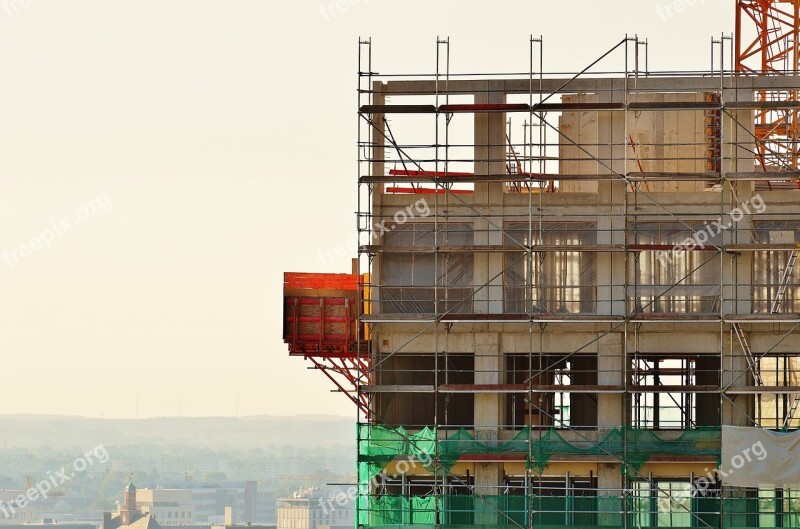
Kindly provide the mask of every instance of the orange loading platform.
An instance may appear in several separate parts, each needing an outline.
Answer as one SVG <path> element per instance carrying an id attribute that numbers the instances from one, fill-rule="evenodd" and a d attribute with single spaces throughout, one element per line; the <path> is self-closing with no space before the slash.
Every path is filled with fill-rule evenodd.
<path id="1" fill-rule="evenodd" d="M 290 356 L 301 356 L 310 361 L 332 381 L 339 391 L 347 395 L 366 414 L 368 410 L 366 397 L 360 398 L 357 391 L 359 382 L 368 370 L 367 342 L 359 340 L 358 316 L 364 310 L 360 286 L 361 276 L 356 274 L 301 273 L 284 273 L 284 308 L 283 337 L 289 348 Z"/>

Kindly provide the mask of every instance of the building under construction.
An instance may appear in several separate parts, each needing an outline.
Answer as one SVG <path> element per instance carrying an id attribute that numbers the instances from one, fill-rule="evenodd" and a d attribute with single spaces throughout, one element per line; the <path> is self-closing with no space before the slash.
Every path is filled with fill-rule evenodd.
<path id="1" fill-rule="evenodd" d="M 359 42 L 358 175 L 358 256 L 351 274 L 285 274 L 284 337 L 292 353 L 313 363 L 357 406 L 359 471 L 357 525 L 365 529 L 403 526 L 438 527 L 800 527 L 800 310 L 799 274 L 795 265 L 800 241 L 799 2 L 738 1 L 736 35 L 712 40 L 711 66 L 704 72 L 650 72 L 645 41 L 627 36 L 581 72 L 550 74 L 542 71 L 542 41 L 533 37 L 526 54 L 529 70 L 518 74 L 450 73 L 448 40 L 436 39 L 436 72 L 408 75 L 374 74 L 369 40 Z"/>

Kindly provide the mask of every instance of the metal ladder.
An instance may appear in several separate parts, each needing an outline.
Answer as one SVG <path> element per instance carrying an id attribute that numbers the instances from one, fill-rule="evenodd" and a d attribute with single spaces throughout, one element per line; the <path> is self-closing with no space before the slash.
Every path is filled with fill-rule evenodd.
<path id="1" fill-rule="evenodd" d="M 794 393 L 789 396 L 792 400 L 788 405 L 788 409 L 783 422 L 782 429 L 785 430 L 791 427 L 793 421 L 797 415 L 798 411 L 800 408 L 800 393 Z M 798 374 L 794 373 L 794 380 L 788 380 L 787 383 L 793 383 L 794 385 L 798 385 Z"/>
<path id="2" fill-rule="evenodd" d="M 793 394 L 794 399 L 787 413 L 782 427 L 784 430 L 788 428 L 794 418 L 795 414 L 800 406 L 800 394 Z"/>
<path id="3" fill-rule="evenodd" d="M 778 312 L 781 300 L 784 296 L 791 280 L 797 257 L 797 250 L 790 252 L 789 258 L 785 269 L 774 301 L 771 308 L 771 313 L 774 314 Z"/>
<path id="4" fill-rule="evenodd" d="M 763 385 L 763 381 L 758 363 L 753 355 L 744 333 L 738 323 L 733 323 L 732 327 L 739 341 L 741 347 L 744 353 L 750 370 L 753 374 L 754 381 L 757 386 Z"/>
<path id="5" fill-rule="evenodd" d="M 505 158 L 506 168 L 506 173 L 509 175 L 521 175 L 524 173 L 520 156 L 517 150 L 514 146 L 511 140 L 511 123 L 509 120 L 508 125 L 508 130 L 505 136 L 507 149 Z M 506 187 L 510 190 L 516 192 L 521 192 L 523 186 L 528 187 L 529 183 L 515 182 L 507 182 Z"/>
<path id="6" fill-rule="evenodd" d="M 790 252 L 786 267 L 783 272 L 780 284 L 771 308 L 771 313 L 774 314 L 778 312 L 782 299 L 785 297 L 786 291 L 791 281 L 797 257 L 797 250 Z M 782 428 L 787 429 L 791 424 L 800 406 L 800 394 L 792 394 L 793 399 L 785 416 Z"/>

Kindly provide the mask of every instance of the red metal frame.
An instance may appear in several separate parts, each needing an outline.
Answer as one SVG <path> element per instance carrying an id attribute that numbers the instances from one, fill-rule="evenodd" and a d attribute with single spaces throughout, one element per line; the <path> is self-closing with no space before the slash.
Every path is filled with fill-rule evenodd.
<path id="1" fill-rule="evenodd" d="M 369 417 L 370 406 L 369 395 L 358 391 L 358 387 L 361 382 L 357 375 L 359 372 L 367 374 L 369 367 L 368 360 L 356 357 L 352 358 L 320 357 L 310 356 L 306 358 L 313 363 L 315 368 L 320 370 L 338 389 L 342 393 L 346 395 L 353 403 L 357 405 L 365 417 Z"/>
<path id="2" fill-rule="evenodd" d="M 289 345 L 290 356 L 307 356 L 311 354 L 321 354 L 326 355 L 335 354 L 342 357 L 347 357 L 355 355 L 354 346 L 357 342 L 355 316 L 352 305 L 357 301 L 355 296 L 332 297 L 292 296 L 285 295 L 285 324 L 284 339 Z M 317 324 L 320 331 L 315 333 L 309 332 L 301 333 L 300 328 L 303 323 L 310 324 Z M 326 308 L 342 306 L 344 315 L 340 316 L 331 316 L 326 314 Z M 303 315 L 302 307 L 315 307 L 319 309 L 313 315 Z M 345 332 L 339 333 L 329 332 L 330 327 L 339 323 Z"/>
<path id="3" fill-rule="evenodd" d="M 775 76 L 797 75 L 800 55 L 798 51 L 800 34 L 800 0 L 737 0 L 735 68 L 739 74 L 750 75 Z M 757 160 L 764 171 L 798 171 L 800 156 L 800 146 L 798 142 L 798 110 L 760 110 L 756 112 L 755 121 Z M 759 101 L 798 101 L 798 90 L 763 90 L 758 93 Z"/>
<path id="4" fill-rule="evenodd" d="M 309 361 L 318 369 L 367 416 L 369 415 L 369 395 L 358 392 L 358 386 L 363 382 L 365 374 L 369 381 L 369 357 L 366 342 L 360 341 L 358 317 L 362 298 L 359 287 L 359 276 L 354 274 L 326 274 L 286 273 L 284 279 L 284 342 L 288 344 L 289 355 L 300 356 Z"/>
<path id="5" fill-rule="evenodd" d="M 386 187 L 384 191 L 389 194 L 441 194 L 439 195 L 448 194 L 473 194 L 475 190 L 457 189 L 445 189 L 425 188 L 398 186 L 390 187 Z"/>

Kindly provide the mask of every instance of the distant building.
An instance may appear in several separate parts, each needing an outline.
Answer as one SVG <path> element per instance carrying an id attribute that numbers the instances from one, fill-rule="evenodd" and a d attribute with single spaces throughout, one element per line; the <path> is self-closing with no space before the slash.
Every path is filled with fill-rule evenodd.
<path id="1" fill-rule="evenodd" d="M 276 507 L 276 495 L 274 490 L 257 490 L 254 523 L 262 524 L 266 525 L 275 524 L 277 520 Z"/>
<path id="2" fill-rule="evenodd" d="M 158 489 L 141 489 L 136 492 L 136 506 L 140 511 L 153 515 L 159 522 L 161 526 L 170 526 L 187 525 L 196 523 L 195 514 L 195 505 L 192 500 L 191 490 L 179 489 L 156 488 Z"/>
<path id="3" fill-rule="evenodd" d="M 119 506 L 117 513 L 104 512 L 100 529 L 161 529 L 161 525 L 156 520 L 154 515 L 148 512 L 144 512 L 137 507 L 137 490 L 131 480 L 126 487 L 124 495 L 124 503 Z"/>
<path id="4" fill-rule="evenodd" d="M 278 499 L 277 504 L 277 529 L 337 529 L 341 527 L 353 528 L 354 522 L 354 510 L 353 503 L 346 496 L 330 497 L 325 496 L 316 488 L 302 489 L 294 493 L 292 498 Z M 338 498 L 345 501 L 336 501 Z"/>
<path id="5" fill-rule="evenodd" d="M 5 528 L 14 522 L 29 524 L 39 523 L 52 525 L 57 523 L 62 524 L 69 522 L 91 522 L 99 519 L 97 510 L 92 507 L 95 499 L 76 496 L 65 497 L 63 493 L 56 491 L 51 491 L 46 499 L 37 494 L 32 502 L 27 495 L 29 489 L 0 489 L 0 522 Z"/>
<path id="6" fill-rule="evenodd" d="M 43 521 L 30 523 L 2 523 L 2 529 L 97 529 L 97 525 L 94 523 L 80 522 L 69 522 L 63 523 L 57 522 L 52 519 L 44 518 Z"/>
<path id="7" fill-rule="evenodd" d="M 235 516 L 235 512 L 232 506 L 225 507 L 224 524 L 213 524 L 209 526 L 209 529 L 276 529 L 276 524 L 263 524 L 255 525 L 251 524 L 241 525 L 234 524 Z"/>
<path id="8" fill-rule="evenodd" d="M 31 502 L 26 496 L 26 490 L 20 490 L 2 489 L 0 492 L 0 521 L 39 522 L 46 516 L 53 501 L 46 501 L 41 499 Z"/>
<path id="9" fill-rule="evenodd" d="M 235 524 L 233 521 L 235 518 L 233 507 L 229 506 L 225 508 L 224 522 L 219 524 L 198 524 L 181 526 L 181 529 L 276 529 L 276 524 Z M 345 528 L 349 529 L 353 528 Z"/>
<path id="10" fill-rule="evenodd" d="M 234 524 L 268 524 L 276 522 L 275 503 L 275 493 L 268 490 L 259 490 L 256 481 L 186 481 L 165 482 L 162 486 L 166 489 L 185 490 L 190 492 L 195 511 L 195 524 L 224 524 L 225 507 L 233 507 L 234 515 Z"/>

